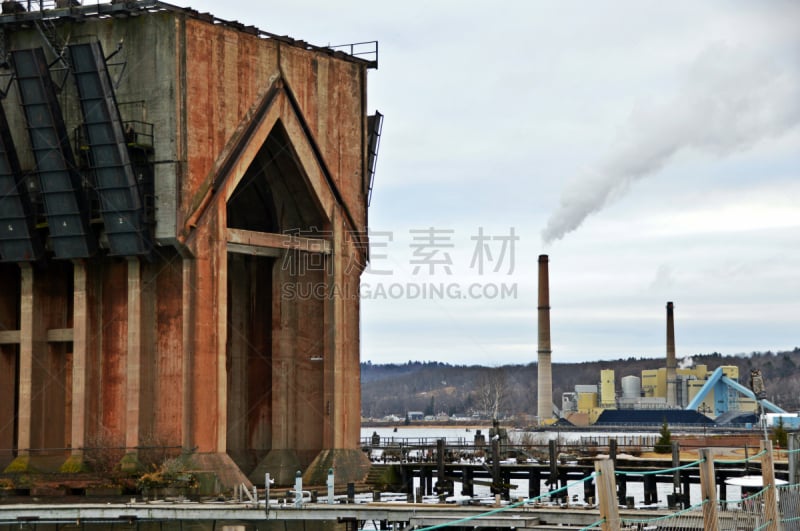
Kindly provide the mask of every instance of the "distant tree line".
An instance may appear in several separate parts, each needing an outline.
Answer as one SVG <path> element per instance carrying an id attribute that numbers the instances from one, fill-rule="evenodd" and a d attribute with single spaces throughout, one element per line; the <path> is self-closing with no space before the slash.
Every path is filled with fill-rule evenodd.
<path id="1" fill-rule="evenodd" d="M 450 415 L 475 413 L 490 419 L 536 413 L 537 363 L 490 367 L 475 365 L 456 365 L 439 362 L 409 361 L 403 364 L 374 364 L 369 362 L 361 363 L 362 416 L 380 418 L 392 414 L 404 418 L 407 411 L 421 411 L 428 415 L 443 413 Z M 739 367 L 740 383 L 749 385 L 750 368 L 760 368 L 766 384 L 768 399 L 789 411 L 800 411 L 800 347 L 790 351 L 773 353 L 769 351 L 735 355 L 723 355 L 716 352 L 691 356 L 693 364 L 706 364 L 711 371 L 722 365 L 735 365 Z M 643 369 L 654 369 L 664 366 L 665 359 L 630 358 L 617 360 L 574 363 L 552 363 L 554 401 L 559 407 L 561 393 L 574 390 L 576 384 L 598 384 L 601 369 L 614 369 L 618 388 L 622 377 L 630 375 L 640 376 Z"/>

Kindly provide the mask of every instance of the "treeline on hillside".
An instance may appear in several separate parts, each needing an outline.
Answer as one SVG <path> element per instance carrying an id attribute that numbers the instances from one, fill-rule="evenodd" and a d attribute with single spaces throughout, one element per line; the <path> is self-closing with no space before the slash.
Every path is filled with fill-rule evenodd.
<path id="1" fill-rule="evenodd" d="M 373 364 L 369 362 L 361 363 L 362 415 L 371 418 L 380 418 L 392 414 L 402 416 L 408 411 L 421 411 L 427 414 L 477 414 L 498 418 L 535 413 L 536 407 L 537 381 L 537 363 L 494 367 L 454 365 L 445 363 L 410 361 L 404 364 Z M 774 353 L 770 352 L 735 355 L 703 354 L 691 356 L 691 364 L 706 364 L 710 371 L 722 365 L 735 365 L 739 367 L 740 382 L 749 386 L 750 368 L 759 368 L 766 382 L 768 399 L 789 411 L 800 410 L 800 347 L 791 351 Z M 553 363 L 552 368 L 554 401 L 559 408 L 562 392 L 573 391 L 576 384 L 597 384 L 602 369 L 614 369 L 618 392 L 622 377 L 630 375 L 641 376 L 641 370 L 664 367 L 665 359 L 631 358 L 618 360 L 575 363 Z"/>

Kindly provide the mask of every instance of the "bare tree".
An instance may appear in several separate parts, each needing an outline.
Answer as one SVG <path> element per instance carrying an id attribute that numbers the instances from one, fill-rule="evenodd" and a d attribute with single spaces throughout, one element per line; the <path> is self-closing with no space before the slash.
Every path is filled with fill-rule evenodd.
<path id="1" fill-rule="evenodd" d="M 483 414 L 490 418 L 497 418 L 500 410 L 504 405 L 507 394 L 506 375 L 502 368 L 495 368 L 486 371 L 482 371 L 475 388 L 476 398 L 476 403 Z"/>

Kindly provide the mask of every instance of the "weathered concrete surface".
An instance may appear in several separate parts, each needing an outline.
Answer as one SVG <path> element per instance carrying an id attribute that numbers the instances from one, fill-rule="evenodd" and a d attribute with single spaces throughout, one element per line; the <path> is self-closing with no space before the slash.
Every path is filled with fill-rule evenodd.
<path id="1" fill-rule="evenodd" d="M 0 343 L 0 469 L 4 469 L 10 464 L 14 457 L 11 449 L 16 445 L 15 398 L 17 386 L 17 372 L 19 364 L 19 337 L 20 279 L 21 273 L 19 267 L 13 264 L 0 264 L 0 274 L 3 280 L 3 286 L 0 290 L 0 333 L 3 339 Z"/>
<path id="2" fill-rule="evenodd" d="M 262 471 L 281 472 L 297 466 L 315 478 L 319 467 L 352 467 L 355 478 L 368 461 L 357 449 L 360 415 L 358 282 L 365 263 L 366 64 L 245 32 L 238 27 L 214 23 L 180 9 L 169 8 L 125 18 L 53 19 L 59 34 L 73 38 L 99 38 L 107 53 L 125 42 L 117 58 L 128 63 L 116 90 L 122 119 L 153 123 L 152 159 L 155 176 L 154 233 L 157 243 L 148 259 L 107 256 L 106 251 L 75 263 L 46 259 L 40 264 L 0 265 L 3 289 L 0 297 L 0 461 L 5 469 L 15 455 L 48 455 L 66 471 L 113 468 L 124 462 L 133 471 L 153 456 L 196 451 L 198 466 L 217 475 L 219 488 L 227 488 L 246 480 L 263 481 Z M 15 83 L 3 103 L 25 170 L 33 169 L 33 160 Z M 229 243 L 229 229 L 274 236 L 290 233 L 325 242 L 324 248 L 300 250 L 283 245 L 280 238 L 262 238 L 258 244 Z M 74 130 L 82 121 L 73 80 L 68 77 L 59 97 L 68 131 Z M 45 46 L 39 31 L 7 24 L 8 49 Z M 292 287 L 322 287 L 300 297 Z M 26 469 L 31 460 L 19 459 L 15 470 Z M 94 226 L 102 245 L 102 221 Z"/>
<path id="3" fill-rule="evenodd" d="M 334 449 L 322 451 L 307 469 L 303 477 L 304 484 L 311 485 L 324 485 L 329 471 L 333 469 L 336 475 L 335 480 L 339 483 L 355 483 L 364 481 L 370 470 L 370 463 L 363 460 L 363 452 L 359 449 Z"/>

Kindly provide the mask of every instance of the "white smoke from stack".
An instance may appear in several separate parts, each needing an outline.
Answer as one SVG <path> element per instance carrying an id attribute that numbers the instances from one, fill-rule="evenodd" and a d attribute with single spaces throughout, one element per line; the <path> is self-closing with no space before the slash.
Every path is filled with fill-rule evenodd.
<path id="1" fill-rule="evenodd" d="M 718 45 L 706 49 L 691 65 L 679 93 L 668 103 L 637 106 L 623 130 L 625 134 L 618 147 L 583 177 L 570 183 L 563 191 L 559 207 L 551 216 L 542 234 L 545 243 L 550 243 L 577 229 L 588 216 L 597 212 L 624 194 L 633 183 L 660 170 L 682 151 L 690 149 L 723 157 L 751 147 L 761 140 L 778 136 L 800 123 L 800 68 L 793 53 L 783 63 L 774 55 L 758 54 L 742 49 Z"/>
<path id="2" fill-rule="evenodd" d="M 684 357 L 686 358 L 682 358 L 678 364 L 678 368 L 683 369 L 689 369 L 693 367 L 694 366 L 694 362 L 692 357 Z"/>

